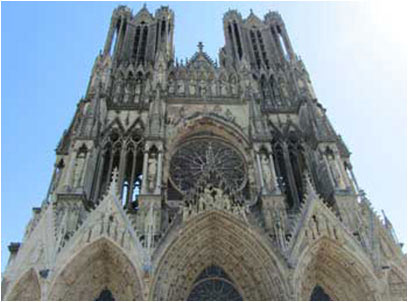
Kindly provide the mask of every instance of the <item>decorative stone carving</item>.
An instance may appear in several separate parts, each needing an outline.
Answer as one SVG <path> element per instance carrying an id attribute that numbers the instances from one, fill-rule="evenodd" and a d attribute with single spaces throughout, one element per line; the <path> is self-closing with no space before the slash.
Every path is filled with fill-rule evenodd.
<path id="1" fill-rule="evenodd" d="M 150 192 L 153 192 L 155 188 L 156 183 L 157 171 L 157 159 L 156 154 L 150 154 L 148 161 L 148 174 L 147 178 L 148 184 L 148 188 Z"/>

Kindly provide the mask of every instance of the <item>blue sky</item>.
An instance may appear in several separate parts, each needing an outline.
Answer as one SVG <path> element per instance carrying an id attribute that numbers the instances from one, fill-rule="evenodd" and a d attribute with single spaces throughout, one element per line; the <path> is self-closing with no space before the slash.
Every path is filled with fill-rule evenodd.
<path id="1" fill-rule="evenodd" d="M 406 129 L 407 112 L 406 103 L 407 63 L 402 18 L 403 11 L 394 6 L 374 6 L 370 3 L 285 2 L 148 2 L 147 7 L 152 12 L 161 5 L 169 5 L 175 12 L 175 41 L 176 56 L 183 59 L 194 55 L 198 41 L 203 41 L 206 53 L 217 59 L 218 50 L 224 43 L 222 16 L 230 8 L 238 9 L 245 18 L 251 7 L 261 19 L 269 10 L 279 10 L 284 20 L 295 51 L 303 59 L 310 74 L 319 101 L 327 108 L 327 112 L 337 132 L 341 134 L 352 153 L 352 162 L 360 187 L 365 189 L 374 207 L 379 210 L 383 209 L 393 223 L 400 241 L 406 243 L 407 228 L 406 159 L 407 136 Z M 143 2 L 2 2 L 2 38 L 1 125 L 2 161 L 1 248 L 2 272 L 8 259 L 7 245 L 12 241 L 21 241 L 25 226 L 32 214 L 32 207 L 40 206 L 48 188 L 55 157 L 54 150 L 64 130 L 70 123 L 78 101 L 85 93 L 94 59 L 104 44 L 112 11 L 118 4 L 126 4 L 136 12 L 142 7 Z"/>

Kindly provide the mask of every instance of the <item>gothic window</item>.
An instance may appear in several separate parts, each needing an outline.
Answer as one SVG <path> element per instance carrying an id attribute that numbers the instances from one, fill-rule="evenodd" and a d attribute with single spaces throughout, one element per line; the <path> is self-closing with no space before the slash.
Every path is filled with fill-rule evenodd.
<path id="1" fill-rule="evenodd" d="M 105 289 L 101 291 L 101 292 L 97 298 L 95 298 L 95 301 L 115 301 L 115 299 L 112 293 L 109 289 Z"/>
<path id="2" fill-rule="evenodd" d="M 166 25 L 166 24 L 165 20 L 162 20 L 161 25 L 161 41 L 162 43 L 165 41 L 166 33 L 166 29 L 165 31 Z"/>
<path id="3" fill-rule="evenodd" d="M 269 62 L 267 58 L 267 57 L 263 40 L 261 32 L 258 29 L 257 32 L 257 36 L 260 47 L 260 49 L 262 54 L 263 60 L 267 68 L 268 70 L 269 68 Z"/>
<path id="4" fill-rule="evenodd" d="M 119 35 L 118 36 L 118 42 L 117 40 L 118 47 L 117 52 L 120 53 L 122 49 L 124 43 L 123 42 L 126 31 L 127 25 L 126 19 L 124 19 L 121 24 L 122 28 L 122 29 Z"/>
<path id="5" fill-rule="evenodd" d="M 253 49 L 254 54 L 257 66 L 260 68 L 261 62 L 258 48 L 255 35 L 253 30 L 250 30 L 250 34 L 251 42 Z"/>
<path id="6" fill-rule="evenodd" d="M 313 290 L 310 299 L 310 301 L 331 301 L 332 299 L 330 297 L 324 290 L 321 286 L 317 285 L 316 285 Z"/>
<path id="7" fill-rule="evenodd" d="M 273 143 L 273 156 L 277 177 L 277 181 L 280 188 L 282 192 L 286 193 L 286 200 L 289 209 L 292 208 L 294 203 L 292 193 L 289 186 L 288 175 L 287 166 L 286 168 L 285 161 L 284 151 L 280 141 L 274 140 Z"/>
<path id="8" fill-rule="evenodd" d="M 213 171 L 223 176 L 228 186 L 239 191 L 245 187 L 247 179 L 246 176 L 246 168 L 243 157 L 234 148 L 219 140 L 213 139 L 196 139 L 186 143 L 179 148 L 173 156 L 170 163 L 170 179 L 175 188 L 181 192 L 185 192 L 193 187 L 198 179 L 206 172 Z"/>
<path id="9" fill-rule="evenodd" d="M 144 63 L 145 61 L 145 55 L 147 44 L 148 28 L 146 24 L 145 26 L 143 22 L 142 22 L 143 26 L 141 44 L 138 56 L 138 64 L 140 63 Z"/>
<path id="10" fill-rule="evenodd" d="M 140 38 L 140 34 L 141 30 L 140 26 L 137 26 L 136 31 L 133 47 L 133 51 L 132 56 L 133 59 L 136 59 L 138 50 L 139 42 Z"/>
<path id="11" fill-rule="evenodd" d="M 110 43 L 109 47 L 110 45 L 109 52 L 110 56 L 112 56 L 113 52 L 114 48 L 115 49 L 117 41 L 117 38 L 120 26 L 120 21 L 118 21 L 114 29 L 111 45 Z"/>
<path id="12" fill-rule="evenodd" d="M 278 38 L 279 40 L 280 46 L 283 52 L 284 58 L 287 59 L 289 58 L 288 52 L 287 51 L 286 46 L 284 42 L 282 31 L 279 25 L 277 25 Z"/>
<path id="13" fill-rule="evenodd" d="M 242 301 L 243 297 L 236 288 L 234 284 L 226 273 L 218 266 L 213 265 L 206 268 L 198 277 L 195 281 L 192 289 L 187 299 L 189 301 Z"/>
<path id="14" fill-rule="evenodd" d="M 276 80 L 275 79 L 273 75 L 271 75 L 269 81 L 270 91 L 271 89 L 272 95 L 272 101 L 275 106 L 279 106 L 281 104 L 280 99 L 280 95 Z"/>
<path id="15" fill-rule="evenodd" d="M 262 74 L 260 81 L 260 88 L 261 88 L 260 90 L 262 94 L 262 96 L 264 100 L 268 99 L 269 96 L 267 84 L 265 78 L 264 74 L 263 76 Z"/>
<path id="16" fill-rule="evenodd" d="M 297 189 L 299 200 L 303 200 L 303 173 L 305 169 L 305 164 L 303 154 L 303 150 L 300 143 L 296 138 L 292 137 L 293 138 L 290 138 L 288 142 L 288 146 L 289 156 L 294 177 Z"/>
<path id="17" fill-rule="evenodd" d="M 140 192 L 142 178 L 143 164 L 142 140 L 141 138 L 140 131 L 135 130 L 133 133 L 124 137 L 118 133 L 114 131 L 108 136 L 98 165 L 98 177 L 94 186 L 95 195 L 97 199 L 104 194 L 111 180 L 112 173 L 115 168 L 118 169 L 119 175 L 119 180 L 120 196 L 123 203 L 126 207 L 137 208 L 137 198 Z"/>
<path id="18" fill-rule="evenodd" d="M 232 31 L 232 27 L 230 23 L 228 26 L 228 33 L 230 38 L 232 49 L 233 56 L 235 57 L 235 51 L 234 40 Z"/>
<path id="19" fill-rule="evenodd" d="M 237 43 L 237 47 L 239 58 L 240 60 L 242 57 L 242 48 L 241 43 L 240 36 L 237 24 L 235 21 L 233 23 L 235 35 Z"/>

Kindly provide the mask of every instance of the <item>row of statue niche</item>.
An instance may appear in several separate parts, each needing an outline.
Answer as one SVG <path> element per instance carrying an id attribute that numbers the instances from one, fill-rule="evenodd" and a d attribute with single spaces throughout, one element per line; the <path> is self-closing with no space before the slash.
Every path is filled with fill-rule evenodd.
<path id="1" fill-rule="evenodd" d="M 225 80 L 210 80 L 210 81 L 202 79 L 200 80 L 191 79 L 187 80 L 180 79 L 176 80 L 171 77 L 168 82 L 168 91 L 170 95 L 192 96 L 201 97 L 213 97 L 220 96 L 224 97 L 231 96 L 238 96 L 240 92 L 240 88 L 235 78 L 234 78 L 229 82 Z"/>
<path id="2" fill-rule="evenodd" d="M 125 81 L 120 77 L 115 81 L 113 96 L 113 103 L 126 103 L 130 104 L 135 103 L 139 103 L 141 100 L 141 96 L 144 95 L 146 96 L 150 94 L 151 90 L 151 86 L 150 81 L 144 81 L 141 77 L 136 78 L 136 79 L 132 77 Z"/>
<path id="3" fill-rule="evenodd" d="M 219 188 L 207 184 L 202 193 L 198 197 L 197 202 L 191 201 L 187 202 L 183 210 L 183 220 L 187 219 L 191 215 L 203 212 L 207 210 L 215 209 L 224 210 L 231 212 L 237 215 L 241 215 L 245 217 L 245 207 L 233 203 L 232 198 L 229 194 L 225 194 L 223 190 Z"/>

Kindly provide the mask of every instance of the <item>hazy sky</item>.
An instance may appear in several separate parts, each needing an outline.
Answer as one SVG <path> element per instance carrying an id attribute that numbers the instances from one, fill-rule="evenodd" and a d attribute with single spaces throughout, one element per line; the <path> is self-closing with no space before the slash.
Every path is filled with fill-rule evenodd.
<path id="1" fill-rule="evenodd" d="M 360 186 L 365 190 L 374 207 L 379 210 L 384 209 L 395 228 L 400 241 L 406 243 L 407 228 L 406 161 L 407 142 L 406 123 L 407 113 L 406 102 L 407 64 L 404 26 L 402 20 L 405 9 L 385 4 L 376 7 L 369 3 L 277 2 L 148 2 L 147 6 L 152 12 L 161 5 L 169 5 L 175 12 L 175 41 L 176 56 L 183 59 L 194 55 L 198 41 L 203 41 L 206 53 L 217 59 L 219 49 L 224 43 L 222 16 L 230 8 L 238 9 L 245 18 L 251 7 L 261 19 L 270 10 L 279 10 L 284 20 L 295 51 L 303 59 L 310 74 L 319 101 L 324 105 L 336 131 L 341 134 L 352 154 L 351 160 Z M 65 128 L 69 126 L 78 101 L 85 93 L 94 59 L 104 44 L 112 11 L 118 4 L 125 4 L 137 12 L 142 6 L 143 2 L 58 2 L 2 2 L 2 61 L 1 103 L 2 149 L 2 191 L 1 218 L 2 272 L 8 259 L 8 244 L 12 241 L 21 241 L 25 226 L 32 214 L 32 207 L 40 206 L 49 185 L 55 157 L 54 150 Z"/>

